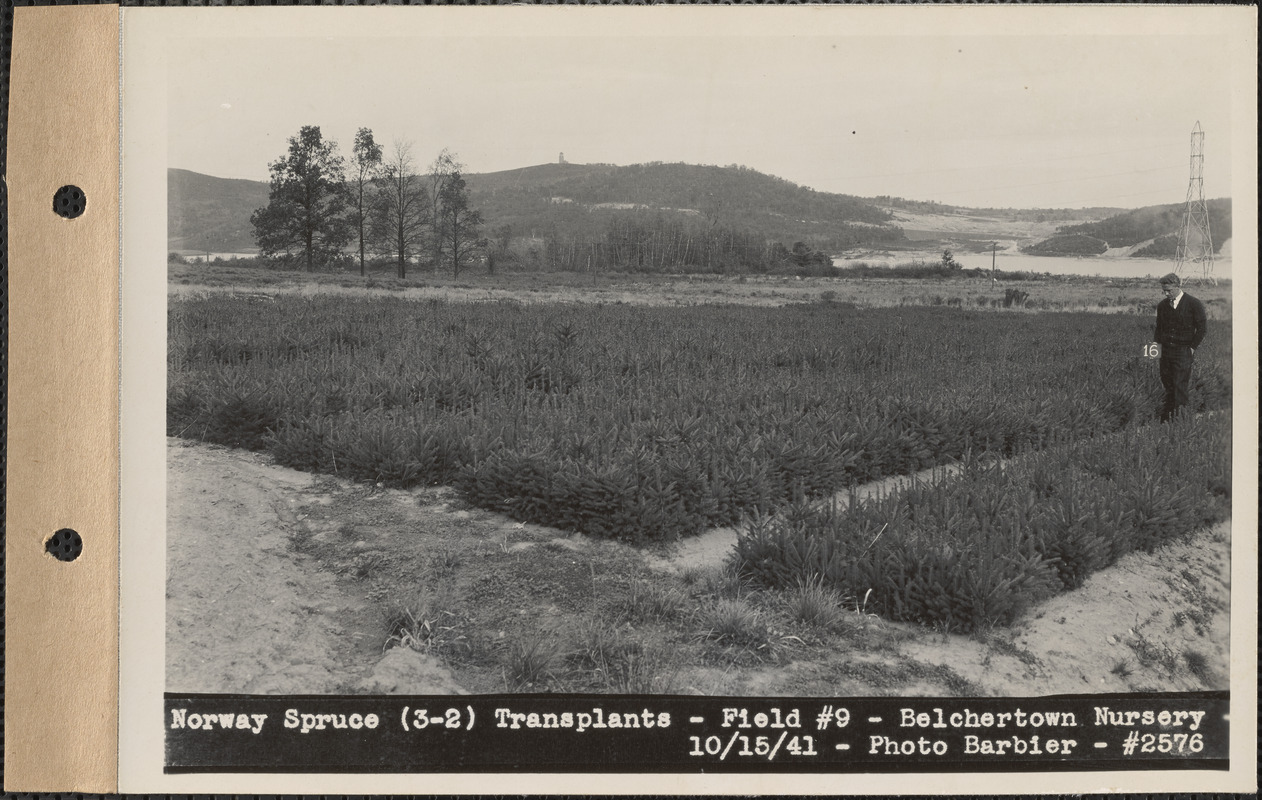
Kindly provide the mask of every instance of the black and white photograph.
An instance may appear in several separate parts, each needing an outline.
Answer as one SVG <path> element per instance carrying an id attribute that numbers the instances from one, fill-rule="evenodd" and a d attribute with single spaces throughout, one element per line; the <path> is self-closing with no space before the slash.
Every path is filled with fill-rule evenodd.
<path id="1" fill-rule="evenodd" d="M 146 442 L 133 457 L 160 468 L 148 501 L 126 505 L 160 533 L 141 542 L 148 594 L 124 594 L 124 641 L 154 642 L 149 677 L 167 694 L 268 696 L 534 696 L 977 699 L 1102 695 L 1222 697 L 1251 671 L 1255 597 L 1231 597 L 1244 569 L 1256 586 L 1256 496 L 1236 503 L 1232 461 L 1256 459 L 1256 370 L 1232 365 L 1256 354 L 1256 173 L 1255 101 L 1230 75 L 1255 43 L 1203 8 L 926 9 L 806 7 L 777 9 L 304 9 L 142 9 L 124 25 L 124 341 L 153 377 L 146 401 L 123 412 Z M 1022 728 L 968 745 L 996 757 L 1036 745 Z M 1160 729 L 1190 745 L 1196 712 Z M 145 630 L 126 630 L 128 601 L 147 606 Z M 165 711 L 168 729 L 190 718 Z"/>

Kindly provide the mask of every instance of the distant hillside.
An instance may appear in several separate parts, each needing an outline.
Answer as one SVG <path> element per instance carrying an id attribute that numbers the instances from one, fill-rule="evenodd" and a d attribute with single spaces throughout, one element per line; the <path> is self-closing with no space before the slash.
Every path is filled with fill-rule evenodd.
<path id="1" fill-rule="evenodd" d="M 242 252 L 256 248 L 250 216 L 254 210 L 267 204 L 269 195 L 269 184 L 265 182 L 235 179 L 223 179 L 181 169 L 168 169 L 168 250 L 223 252 Z"/>
<path id="2" fill-rule="evenodd" d="M 481 190 L 493 192 L 506 189 L 516 189 L 525 186 L 548 186 L 559 182 L 594 174 L 610 173 L 620 168 L 609 164 L 587 164 L 549 163 L 492 173 L 484 173 L 467 176 Z"/>
<path id="3" fill-rule="evenodd" d="M 933 201 L 922 201 L 884 195 L 879 195 L 867 200 L 878 207 L 903 210 L 918 214 L 949 215 L 976 215 L 1013 222 L 1024 221 L 1040 223 L 1051 222 L 1080 221 L 1084 219 L 1098 220 L 1112 215 L 1124 213 L 1126 209 L 1115 207 L 1054 208 L 970 207 L 956 206 Z"/>
<path id="4" fill-rule="evenodd" d="M 548 236 L 568 241 L 599 239 L 614 225 L 648 216 L 669 218 L 671 224 L 689 228 L 734 230 L 767 242 L 807 242 L 817 250 L 838 251 L 857 244 L 902 241 L 902 230 L 892 223 L 890 213 L 854 197 L 815 191 L 747 168 L 658 163 L 623 167 L 603 164 L 582 165 L 554 163 L 492 173 L 467 175 L 472 204 L 483 211 L 486 231 L 516 239 Z M 267 182 L 217 178 L 181 169 L 168 170 L 168 250 L 239 252 L 255 248 L 250 214 L 268 202 Z"/>
<path id="5" fill-rule="evenodd" d="M 560 235 L 592 238 L 608 229 L 610 216 L 629 213 L 677 216 L 692 227 L 723 226 L 789 245 L 800 240 L 819 250 L 838 251 L 857 244 L 902 240 L 902 231 L 892 222 L 890 213 L 855 197 L 816 191 L 747 168 L 658 163 L 627 166 L 557 164 L 556 163 L 468 177 L 473 203 L 482 209 L 490 227 L 508 226 L 516 236 L 553 229 Z"/>
<path id="6" fill-rule="evenodd" d="M 1101 253 L 1110 248 L 1129 247 L 1149 242 L 1147 246 L 1135 250 L 1132 255 L 1138 257 L 1168 258 L 1174 256 L 1178 233 L 1185 215 L 1185 203 L 1144 207 L 1114 215 L 1098 221 L 1059 227 L 1056 235 L 1023 249 L 1027 252 L 1038 254 L 1082 254 Z M 1207 200 L 1211 235 L 1216 253 L 1231 236 L 1231 199 Z"/>
<path id="7" fill-rule="evenodd" d="M 768 261 L 771 245 L 805 243 L 808 253 L 837 254 L 854 247 L 899 248 L 925 236 L 916 230 L 940 222 L 954 237 L 1035 239 L 1028 252 L 1088 254 L 1109 248 L 1134 247 L 1136 255 L 1170 258 L 1183 212 L 1183 204 L 1150 207 L 1103 216 L 1117 209 L 971 209 L 885 196 L 870 200 L 814 190 L 748 168 L 656 163 L 628 166 L 552 163 L 499 172 L 467 175 L 472 204 L 484 212 L 484 230 L 509 268 L 515 260 L 539 268 L 602 268 L 665 268 L 746 269 Z M 249 216 L 269 201 L 267 182 L 218 178 L 180 169 L 168 170 L 168 250 L 246 253 L 256 248 Z M 1231 236 L 1231 204 L 1227 198 L 1208 202 L 1216 250 Z M 1061 226 L 1049 237 L 1058 221 L 1077 218 L 1097 221 Z"/>

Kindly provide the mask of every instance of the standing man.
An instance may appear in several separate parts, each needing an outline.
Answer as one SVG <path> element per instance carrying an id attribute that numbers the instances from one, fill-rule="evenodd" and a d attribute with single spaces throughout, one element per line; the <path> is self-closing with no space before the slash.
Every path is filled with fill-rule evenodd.
<path id="1" fill-rule="evenodd" d="M 1168 422 L 1188 401 L 1188 390 L 1195 350 L 1201 343 L 1206 334 L 1206 314 L 1203 304 L 1196 298 L 1183 292 L 1180 277 L 1172 272 L 1160 278 L 1161 290 L 1165 297 L 1158 305 L 1154 339 L 1161 346 L 1160 376 L 1164 391 L 1164 402 L 1160 416 L 1162 422 Z"/>

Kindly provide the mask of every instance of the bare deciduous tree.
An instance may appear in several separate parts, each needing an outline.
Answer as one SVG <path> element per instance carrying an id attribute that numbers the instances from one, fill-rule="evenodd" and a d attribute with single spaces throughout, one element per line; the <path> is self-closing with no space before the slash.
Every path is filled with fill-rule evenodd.
<path id="1" fill-rule="evenodd" d="M 410 143 L 396 140 L 390 158 L 383 162 L 377 182 L 379 188 L 372 217 L 372 237 L 375 252 L 395 260 L 398 278 L 407 278 L 407 265 L 424 251 L 433 216 L 431 202 L 424 179 L 415 172 Z"/>

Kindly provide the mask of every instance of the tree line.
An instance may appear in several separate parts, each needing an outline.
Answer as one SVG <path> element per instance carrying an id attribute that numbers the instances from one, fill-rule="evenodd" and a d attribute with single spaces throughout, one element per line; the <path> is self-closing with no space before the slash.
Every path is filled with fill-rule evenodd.
<path id="1" fill-rule="evenodd" d="M 406 278 L 410 266 L 449 271 L 454 276 L 483 258 L 488 243 L 481 235 L 483 213 L 471 206 L 463 166 L 453 154 L 444 149 L 424 171 L 417 165 L 410 142 L 396 141 L 388 155 L 368 127 L 357 130 L 349 160 L 342 155 L 335 140 L 324 137 L 318 126 L 304 126 L 289 140 L 286 154 L 270 165 L 269 204 L 250 215 L 261 256 L 282 266 L 301 267 L 309 271 L 347 266 L 356 258 L 363 276 L 369 263 L 390 263 L 400 278 Z M 348 252 L 353 244 L 358 253 Z"/>
<path id="2" fill-rule="evenodd" d="M 518 241 L 513 225 L 501 225 L 493 235 L 487 261 L 511 269 L 548 269 L 586 273 L 612 272 L 745 274 L 749 273 L 832 274 L 831 257 L 799 240 L 789 247 L 779 242 L 770 242 L 761 232 L 694 219 L 653 209 L 600 213 L 601 223 L 592 220 L 585 227 L 553 225 Z M 512 243 L 524 240 L 526 248 Z"/>
<path id="3" fill-rule="evenodd" d="M 601 165 L 566 165 L 565 169 L 533 168 L 529 176 L 501 173 L 471 177 L 473 196 L 496 226 L 508 225 L 519 234 L 554 232 L 566 249 L 603 238 L 614 217 L 637 216 L 643 224 L 660 227 L 654 216 L 662 214 L 683 226 L 693 242 L 675 248 L 683 260 L 672 266 L 689 267 L 698 264 L 696 246 L 708 239 L 710 254 L 699 261 L 716 267 L 721 258 L 714 250 L 720 243 L 727 248 L 733 236 L 717 234 L 719 228 L 737 231 L 739 236 L 763 240 L 763 244 L 803 242 L 816 249 L 837 252 L 856 246 L 905 242 L 904 232 L 891 222 L 889 214 L 848 196 L 817 192 L 747 168 L 653 163 L 620 167 Z M 615 236 L 608 244 L 614 252 L 627 250 Z M 741 243 L 739 260 L 748 260 L 748 247 Z M 679 239 L 676 232 L 663 232 L 661 237 Z M 643 261 L 661 263 L 660 253 Z"/>
<path id="4" fill-rule="evenodd" d="M 488 271 L 521 269 L 590 272 L 768 273 L 831 274 L 828 252 L 865 242 L 903 239 L 902 229 L 879 222 L 853 221 L 852 198 L 824 196 L 757 172 L 686 165 L 645 165 L 623 169 L 626 186 L 599 176 L 565 186 L 579 201 L 549 195 L 529 198 L 547 214 L 512 214 L 496 191 L 479 195 L 500 222 L 489 239 L 483 235 L 485 213 L 473 204 L 463 165 L 446 149 L 425 167 L 419 165 L 408 142 L 396 141 L 388 153 L 367 127 L 358 129 L 348 158 L 317 126 L 304 126 L 289 140 L 286 153 L 270 165 L 269 202 L 249 217 L 261 257 L 277 267 L 308 270 L 350 269 L 356 261 L 363 276 L 370 265 L 391 266 L 400 279 L 414 269 L 446 272 L 455 277 L 477 263 Z M 829 224 L 804 226 L 800 240 L 787 247 L 746 216 L 758 204 L 743 196 L 752 192 L 771 206 L 814 217 L 810 202 L 825 203 Z M 624 191 L 641 201 L 669 198 L 677 208 L 607 208 L 606 197 L 621 197 Z M 869 209 L 879 221 L 888 214 Z M 556 184 L 539 191 L 558 192 Z"/>

